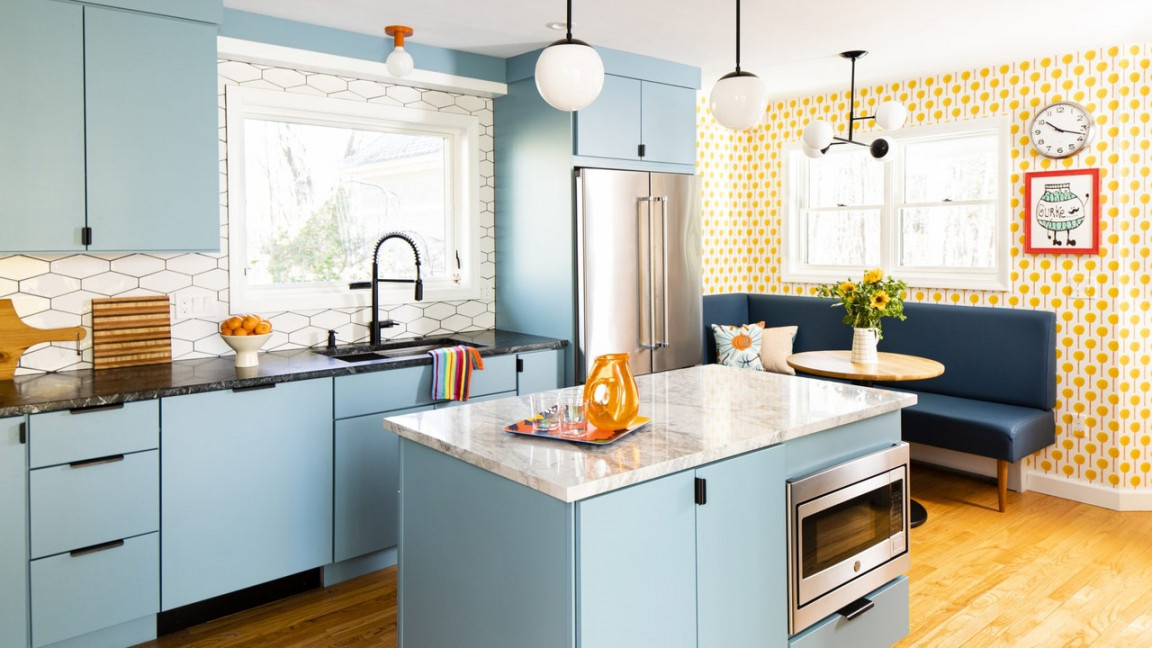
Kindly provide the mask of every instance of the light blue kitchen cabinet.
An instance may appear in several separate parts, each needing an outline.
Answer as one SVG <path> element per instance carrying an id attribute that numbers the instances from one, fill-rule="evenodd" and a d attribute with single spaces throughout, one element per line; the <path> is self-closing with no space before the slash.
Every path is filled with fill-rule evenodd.
<path id="1" fill-rule="evenodd" d="M 564 385 L 564 379 L 563 375 L 564 361 L 562 349 L 520 353 L 517 358 L 517 393 L 523 395 L 556 389 Z"/>
<path id="2" fill-rule="evenodd" d="M 0 519 L 5 520 L 0 526 L 0 644 L 7 646 L 27 646 L 29 641 L 28 616 L 28 565 L 27 524 L 28 518 L 26 492 L 27 473 L 24 417 L 0 418 Z"/>
<path id="3" fill-rule="evenodd" d="M 688 471 L 637 485 L 582 502 L 577 505 L 577 632 L 582 647 L 622 648 L 646 645 L 673 648 L 695 648 L 697 644 L 697 555 L 695 533 L 697 523 L 693 472 Z"/>
<path id="4" fill-rule="evenodd" d="M 575 154 L 579 156 L 688 165 L 695 165 L 696 92 L 694 88 L 678 86 L 607 74 L 602 92 L 592 104 L 575 113 Z"/>
<path id="5" fill-rule="evenodd" d="M 167 610 L 332 563 L 333 475 L 333 379 L 323 378 L 243 390 L 209 392 L 161 399 L 161 511 L 162 535 L 161 610 Z"/>
<path id="6" fill-rule="evenodd" d="M 889 648 L 908 635 L 910 618 L 909 578 L 902 575 L 866 596 L 874 604 L 870 610 L 856 618 L 850 620 L 838 614 L 833 614 L 792 638 L 789 643 L 789 648 Z"/>
<path id="7" fill-rule="evenodd" d="M 0 219 L 6 231 L 0 244 L 4 252 L 84 250 L 80 234 L 85 222 L 85 208 L 83 10 L 81 5 L 41 0 L 5 0 L 0 29 L 0 89 L 0 149 L 6 153 L 0 157 Z"/>
<path id="8" fill-rule="evenodd" d="M 653 645 L 689 648 L 782 648 L 787 645 L 784 489 L 784 447 L 774 446 L 568 504 L 409 440 L 401 439 L 401 524 L 400 619 L 401 645 L 533 647 L 538 648 L 618 648 Z M 497 595 L 477 598 L 475 583 L 488 583 Z M 697 504 L 697 478 L 705 480 L 703 503 Z"/>
<path id="9" fill-rule="evenodd" d="M 10 199 L 0 206 L 0 218 L 15 226 L 0 244 L 4 252 L 217 250 L 219 246 L 219 200 L 216 81 L 216 24 L 99 6 L 41 0 L 12 0 L 0 27 L 0 59 L 22 62 L 0 70 L 0 147 L 20 153 L 0 163 L 0 191 Z M 210 18 L 219 12 L 220 1 L 197 0 L 178 15 Z M 153 11 L 174 4 L 152 5 Z"/>
<path id="10" fill-rule="evenodd" d="M 119 646 L 135 644 L 155 637 L 155 616 L 159 609 L 159 408 L 156 400 L 150 400 L 30 415 L 28 421 L 29 465 L 28 472 L 30 611 L 32 645 Z"/>
<path id="11" fill-rule="evenodd" d="M 333 538 L 334 562 L 339 562 L 397 545 L 399 472 L 398 459 L 398 437 L 383 430 L 382 419 L 386 416 L 429 410 L 430 405 L 344 419 L 335 421 L 334 514 Z"/>

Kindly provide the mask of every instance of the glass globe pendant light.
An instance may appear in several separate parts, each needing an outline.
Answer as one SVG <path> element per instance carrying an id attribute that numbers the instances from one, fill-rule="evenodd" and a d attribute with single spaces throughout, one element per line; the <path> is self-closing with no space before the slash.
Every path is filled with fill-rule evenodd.
<path id="1" fill-rule="evenodd" d="M 716 82 L 710 94 L 710 108 L 715 119 L 723 126 L 732 130 L 744 130 L 757 124 L 764 114 L 768 101 L 768 91 L 765 83 L 754 74 L 740 70 L 740 0 L 736 0 L 736 62 L 735 71 L 725 75 Z"/>
<path id="2" fill-rule="evenodd" d="M 412 72 L 414 68 L 414 62 L 412 57 L 404 48 L 404 38 L 415 33 L 411 27 L 398 25 L 392 25 L 385 28 L 386 35 L 394 37 L 394 48 L 385 61 L 390 74 L 396 77 L 403 77 Z"/>
<path id="3" fill-rule="evenodd" d="M 572 0 L 567 0 L 567 31 L 566 38 L 553 42 L 541 52 L 535 67 L 535 79 L 538 91 L 545 101 L 554 108 L 565 111 L 580 110 L 593 102 L 601 92 L 604 80 L 604 67 L 599 54 L 585 42 L 572 38 Z"/>

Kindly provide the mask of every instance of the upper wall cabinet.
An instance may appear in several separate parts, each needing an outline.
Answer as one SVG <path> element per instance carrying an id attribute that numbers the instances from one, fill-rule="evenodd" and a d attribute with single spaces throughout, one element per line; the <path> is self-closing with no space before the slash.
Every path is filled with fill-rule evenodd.
<path id="1" fill-rule="evenodd" d="M 0 77 L 0 149 L 7 153 L 0 162 L 0 219 L 7 225 L 0 252 L 133 251 L 217 250 L 220 242 L 216 73 L 216 23 L 221 10 L 220 0 L 198 0 L 188 3 L 99 0 L 101 6 L 51 0 L 6 0 L 5 17 L 0 23 Z M 180 11 L 177 17 L 126 10 L 140 8 L 164 10 Z"/>
<path id="2" fill-rule="evenodd" d="M 606 74 L 603 90 L 595 102 L 575 114 L 575 154 L 581 156 L 690 165 L 695 163 L 695 89 Z"/>

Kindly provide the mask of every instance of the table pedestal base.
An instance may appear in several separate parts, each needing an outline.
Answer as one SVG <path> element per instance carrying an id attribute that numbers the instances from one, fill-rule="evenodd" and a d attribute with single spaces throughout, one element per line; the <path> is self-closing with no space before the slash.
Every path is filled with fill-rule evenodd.
<path id="1" fill-rule="evenodd" d="M 914 499 L 910 501 L 910 528 L 915 528 L 923 524 L 927 518 L 927 512 L 924 506 L 915 500 Z"/>

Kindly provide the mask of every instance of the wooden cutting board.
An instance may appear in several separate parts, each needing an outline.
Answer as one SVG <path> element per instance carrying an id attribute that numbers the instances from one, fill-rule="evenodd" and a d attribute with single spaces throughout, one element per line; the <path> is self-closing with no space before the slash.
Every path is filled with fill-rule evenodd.
<path id="1" fill-rule="evenodd" d="M 93 367 L 98 369 L 166 363 L 171 361 L 171 331 L 169 298 L 165 296 L 92 299 L 93 356 Z"/>
<path id="2" fill-rule="evenodd" d="M 7 380 L 12 378 L 20 358 L 27 348 L 40 343 L 56 341 L 79 341 L 85 337 L 87 331 L 82 327 L 76 327 L 52 329 L 40 329 L 29 326 L 22 321 L 16 312 L 11 299 L 0 299 L 0 380 Z"/>

